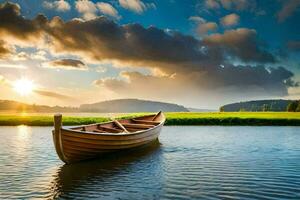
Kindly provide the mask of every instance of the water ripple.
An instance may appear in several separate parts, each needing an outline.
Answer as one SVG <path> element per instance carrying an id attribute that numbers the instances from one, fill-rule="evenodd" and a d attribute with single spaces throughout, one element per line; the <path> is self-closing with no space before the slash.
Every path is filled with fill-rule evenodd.
<path id="1" fill-rule="evenodd" d="M 0 199 L 29 199 L 33 198 L 56 199 L 93 199 L 97 198 L 110 199 L 261 199 L 279 200 L 284 199 L 300 199 L 300 128 L 295 127 L 164 127 L 159 142 L 140 151 L 127 152 L 107 156 L 101 159 L 72 165 L 64 165 L 59 161 L 53 148 L 50 127 L 21 127 L 0 127 L 0 183 Z"/>

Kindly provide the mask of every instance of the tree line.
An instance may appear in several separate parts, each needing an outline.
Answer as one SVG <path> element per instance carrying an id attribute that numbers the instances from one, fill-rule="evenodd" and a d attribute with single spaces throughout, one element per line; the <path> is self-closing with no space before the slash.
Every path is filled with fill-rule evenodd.
<path id="1" fill-rule="evenodd" d="M 290 102 L 287 107 L 287 111 L 290 112 L 300 112 L 300 100 L 296 100 L 291 102 Z"/>
<path id="2" fill-rule="evenodd" d="M 257 100 L 241 102 L 224 105 L 219 108 L 220 112 L 270 112 L 286 112 L 284 111 L 293 112 L 300 112 L 300 100 L 294 100 L 272 99 L 270 100 Z"/>

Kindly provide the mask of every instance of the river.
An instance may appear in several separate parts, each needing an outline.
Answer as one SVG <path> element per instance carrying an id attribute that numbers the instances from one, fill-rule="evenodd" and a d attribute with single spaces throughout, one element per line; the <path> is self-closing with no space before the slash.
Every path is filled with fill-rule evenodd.
<path id="1" fill-rule="evenodd" d="M 0 127 L 0 199 L 61 198 L 71 198 L 84 199 L 91 198 L 114 199 L 219 199 L 300 199 L 300 127 L 265 127 L 195 126 L 168 126 L 163 128 L 158 143 L 138 151 L 123 152 L 98 159 L 72 165 L 65 165 L 58 159 L 53 146 L 51 131 L 52 127 L 39 127 L 18 126 L 14 127 Z"/>

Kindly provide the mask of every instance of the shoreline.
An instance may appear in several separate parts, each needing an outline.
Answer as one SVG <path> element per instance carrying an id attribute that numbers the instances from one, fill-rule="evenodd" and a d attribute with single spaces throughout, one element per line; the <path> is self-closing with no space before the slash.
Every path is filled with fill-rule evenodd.
<path id="1" fill-rule="evenodd" d="M 300 113 L 280 112 L 210 112 L 206 112 L 200 113 L 191 112 L 187 113 L 165 113 L 167 119 L 165 125 L 179 126 L 188 125 L 205 125 L 228 126 L 300 126 Z M 47 115 L 32 115 L 29 113 L 25 115 L 10 115 L 0 114 L 0 126 L 16 126 L 20 125 L 37 126 L 53 126 L 53 116 L 49 114 Z M 63 125 L 68 126 L 88 124 L 109 121 L 109 117 L 103 113 L 103 116 L 96 117 L 78 116 L 63 116 Z M 116 119 L 120 118 L 124 118 L 146 114 L 144 113 L 129 113 L 127 114 L 121 114 Z"/>

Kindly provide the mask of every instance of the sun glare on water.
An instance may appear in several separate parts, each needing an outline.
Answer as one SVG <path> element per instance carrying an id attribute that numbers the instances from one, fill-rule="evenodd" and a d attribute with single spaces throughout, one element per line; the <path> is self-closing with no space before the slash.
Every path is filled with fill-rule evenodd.
<path id="1" fill-rule="evenodd" d="M 22 79 L 16 80 L 13 85 L 15 91 L 22 96 L 26 96 L 32 93 L 34 89 L 35 86 L 34 85 L 33 81 L 23 78 Z"/>

